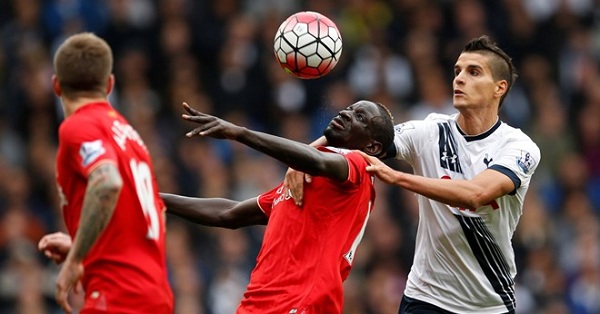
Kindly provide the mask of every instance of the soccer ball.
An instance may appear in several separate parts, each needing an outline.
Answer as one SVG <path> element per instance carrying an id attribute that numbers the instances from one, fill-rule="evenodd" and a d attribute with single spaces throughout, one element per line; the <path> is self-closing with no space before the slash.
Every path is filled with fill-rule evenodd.
<path id="1" fill-rule="evenodd" d="M 322 77 L 331 71 L 337 64 L 341 55 L 342 49 L 342 40 L 341 35 L 337 27 L 330 19 L 319 13 L 308 11 L 294 13 L 281 24 L 276 33 L 274 40 L 274 52 L 277 59 L 280 64 L 285 71 L 301 79 L 312 79 Z"/>

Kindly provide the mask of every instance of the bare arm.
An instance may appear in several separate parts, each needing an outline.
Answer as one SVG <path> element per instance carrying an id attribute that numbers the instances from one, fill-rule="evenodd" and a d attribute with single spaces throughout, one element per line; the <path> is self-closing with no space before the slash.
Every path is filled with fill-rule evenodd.
<path id="1" fill-rule="evenodd" d="M 279 160 L 288 166 L 295 169 L 312 175 L 328 177 L 340 181 L 346 180 L 348 175 L 348 164 L 344 157 L 338 154 L 325 153 L 320 151 L 309 145 L 287 139 L 264 133 L 250 130 L 246 128 L 238 126 L 213 116 L 195 110 L 184 103 L 184 108 L 191 114 L 181 116 L 185 119 L 201 125 L 187 134 L 187 136 L 192 137 L 198 135 L 224 139 L 223 138 L 237 141 Z"/>
<path id="2" fill-rule="evenodd" d="M 325 137 L 326 136 L 321 136 L 311 143 L 310 142 L 310 146 L 315 147 L 328 145 L 327 140 Z"/>
<path id="3" fill-rule="evenodd" d="M 112 217 L 123 183 L 119 172 L 115 164 L 111 163 L 100 163 L 88 176 L 88 181 L 81 210 L 81 215 L 77 232 L 63 265 L 56 279 L 56 288 L 55 297 L 58 303 L 66 313 L 71 313 L 72 310 L 67 298 L 69 290 L 74 287 L 77 292 L 77 282 L 82 278 L 84 271 L 82 261 L 88 253 L 102 233 Z"/>
<path id="4" fill-rule="evenodd" d="M 286 193 L 290 193 L 294 201 L 298 206 L 302 206 L 304 182 L 308 183 L 312 183 L 312 178 L 310 174 L 307 174 L 289 167 L 286 172 L 284 182 L 284 186 L 287 190 Z M 314 147 L 323 146 L 327 145 L 326 137 L 322 136 L 317 139 L 308 145 Z"/>
<path id="5" fill-rule="evenodd" d="M 67 259 L 72 258 L 76 261 L 81 261 L 86 256 L 109 222 L 114 212 L 117 201 L 123 184 L 121 176 L 115 164 L 111 163 L 104 163 L 100 165 L 89 174 L 87 188 L 84 197 L 78 230 L 73 240 L 73 244 Z"/>
<path id="6" fill-rule="evenodd" d="M 487 169 L 470 180 L 450 180 L 424 177 L 394 170 L 378 159 L 361 153 L 370 164 L 367 168 L 367 171 L 374 173 L 379 179 L 387 183 L 397 185 L 426 197 L 449 205 L 455 207 L 460 207 L 470 209 L 475 209 L 490 203 L 496 199 L 509 193 L 515 189 L 514 183 L 510 178 L 498 171 Z"/>
<path id="7" fill-rule="evenodd" d="M 203 225 L 208 226 L 222 227 L 232 229 L 254 225 L 265 225 L 268 219 L 259 207 L 255 198 L 240 202 L 221 198 L 195 198 L 166 193 L 159 193 L 167 207 L 167 213 L 176 215 L 192 222 Z"/>

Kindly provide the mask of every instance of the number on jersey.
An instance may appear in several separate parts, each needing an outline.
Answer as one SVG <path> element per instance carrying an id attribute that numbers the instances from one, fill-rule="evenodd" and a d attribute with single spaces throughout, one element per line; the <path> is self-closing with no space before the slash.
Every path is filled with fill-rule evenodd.
<path id="1" fill-rule="evenodd" d="M 160 227 L 159 217 L 156 208 L 154 197 L 153 183 L 151 171 L 147 163 L 143 162 L 137 162 L 134 160 L 130 160 L 130 165 L 134 179 L 139 200 L 142 209 L 148 225 L 148 229 L 146 237 L 153 240 L 158 240 L 159 237 Z"/>

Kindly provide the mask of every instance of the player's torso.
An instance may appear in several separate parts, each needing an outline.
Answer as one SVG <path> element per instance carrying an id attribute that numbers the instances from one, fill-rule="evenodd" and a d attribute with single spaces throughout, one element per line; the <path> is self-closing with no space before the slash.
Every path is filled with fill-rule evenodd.
<path id="1" fill-rule="evenodd" d="M 304 204 L 317 204 L 309 208 L 296 206 L 291 198 L 283 194 L 282 188 L 278 192 L 280 197 L 275 201 L 256 266 L 240 310 L 256 309 L 261 310 L 269 309 L 269 313 L 286 313 L 293 311 L 311 313 L 340 313 L 343 299 L 342 282 L 348 274 L 370 212 L 374 195 L 371 181 L 364 182 L 359 186 L 341 189 L 339 185 L 325 178 L 315 177 L 312 183 L 305 186 Z"/>
<path id="2" fill-rule="evenodd" d="M 437 123 L 432 132 L 432 136 L 428 143 L 424 142 L 419 150 L 420 154 L 413 166 L 415 173 L 426 177 L 453 180 L 470 180 L 490 167 L 504 154 L 503 150 L 511 140 L 509 134 L 513 131 L 509 126 L 502 124 L 488 134 L 472 137 L 464 136 L 458 130 L 453 119 L 445 123 Z M 481 218 L 497 239 L 502 235 L 505 236 L 507 230 L 511 230 L 508 226 L 512 226 L 515 222 L 511 220 L 512 215 L 520 215 L 521 209 L 520 198 L 510 194 L 499 198 L 479 208 L 471 208 L 453 207 L 419 196 L 420 200 L 428 203 L 435 210 L 429 211 L 422 211 L 422 215 L 432 214 L 426 221 L 439 221 L 439 236 L 452 234 L 452 230 L 444 229 L 448 225 L 458 226 L 456 216 L 460 216 Z M 514 211 L 508 215 L 504 213 Z"/>
<path id="3" fill-rule="evenodd" d="M 57 179 L 63 213 L 69 231 L 73 237 L 78 227 L 86 186 L 86 177 L 76 168 L 78 163 L 86 163 L 88 159 L 102 158 L 102 151 L 112 150 L 115 154 L 110 162 L 116 163 L 123 181 L 123 186 L 113 215 L 109 223 L 84 260 L 85 272 L 84 284 L 86 288 L 86 306 L 117 308 L 137 306 L 140 311 L 149 305 L 172 307 L 172 297 L 166 275 L 164 227 L 164 206 L 159 197 L 149 154 L 137 132 L 113 109 L 100 106 L 74 115 L 64 122 L 80 125 L 82 132 L 89 132 L 90 140 L 81 145 L 60 145 L 57 157 Z M 130 304 L 119 304 L 128 295 Z"/>
<path id="4" fill-rule="evenodd" d="M 503 303 L 514 302 L 514 285 L 513 278 L 516 273 L 510 238 L 520 215 L 521 206 L 515 197 L 506 195 L 477 209 L 455 208 L 418 195 L 418 200 L 421 207 L 415 257 L 406 293 L 411 296 L 437 305 L 447 309 L 451 306 L 456 310 L 473 299 L 480 300 L 479 304 L 489 304 L 491 313 L 497 310 L 506 310 Z M 423 142 L 413 166 L 415 173 L 427 177 L 454 180 L 468 180 L 487 169 L 501 153 L 511 127 L 501 125 L 492 132 L 476 137 L 466 137 L 458 131 L 454 120 L 439 122 L 432 126 L 429 143 Z M 497 293 L 497 289 L 506 290 L 505 293 Z M 432 299 L 428 296 L 437 296 Z"/>

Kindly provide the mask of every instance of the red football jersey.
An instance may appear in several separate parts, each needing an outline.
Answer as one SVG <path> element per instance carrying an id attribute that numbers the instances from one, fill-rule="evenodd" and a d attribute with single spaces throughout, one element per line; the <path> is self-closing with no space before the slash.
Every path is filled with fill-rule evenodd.
<path id="1" fill-rule="evenodd" d="M 322 313 L 334 314 L 342 313 L 343 301 L 343 283 L 350 271 L 357 247 L 363 235 L 375 197 L 372 176 L 365 170 L 367 163 L 357 152 L 321 147 L 320 150 L 340 153 L 345 157 L 349 166 L 349 174 L 346 181 L 340 182 L 323 177 L 314 177 L 312 182 L 304 187 L 304 207 L 297 207 L 290 196 L 284 194 L 282 185 L 258 197 L 258 204 L 269 218 L 260 252 L 257 258 L 257 264 L 252 273 L 248 287 L 237 313 L 291 313 L 295 314 Z"/>
<path id="2" fill-rule="evenodd" d="M 88 174 L 101 163 L 112 163 L 117 166 L 122 177 L 123 185 L 114 213 L 109 223 L 84 260 L 84 276 L 82 281 L 86 296 L 83 312 L 103 310 L 107 313 L 173 313 L 173 296 L 168 282 L 165 249 L 165 207 L 159 195 L 150 156 L 140 136 L 117 111 L 106 102 L 89 103 L 80 108 L 60 125 L 56 175 L 64 219 L 71 237 L 75 236 L 79 223 Z"/>

